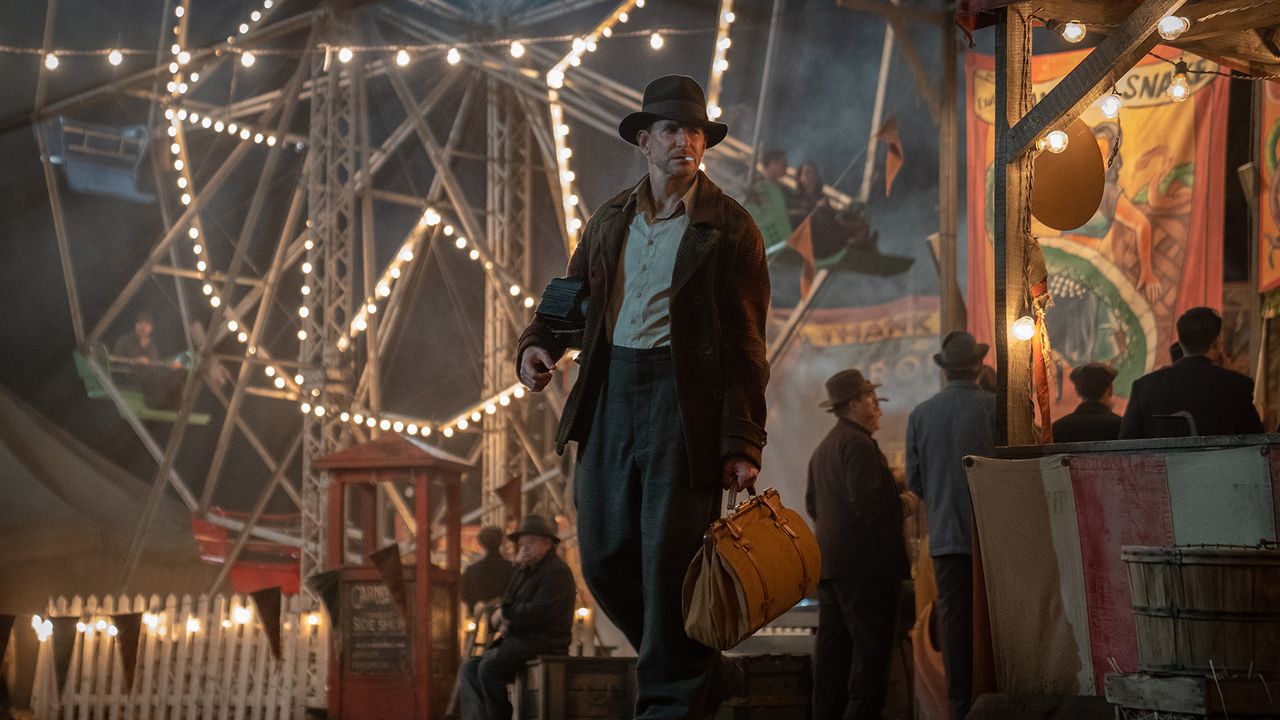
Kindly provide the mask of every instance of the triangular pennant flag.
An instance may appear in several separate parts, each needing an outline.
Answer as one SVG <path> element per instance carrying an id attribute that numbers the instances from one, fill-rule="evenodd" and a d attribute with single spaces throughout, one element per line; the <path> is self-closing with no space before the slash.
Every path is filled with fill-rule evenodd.
<path id="1" fill-rule="evenodd" d="M 0 614 L 0 662 L 2 662 L 7 650 L 7 645 L 16 619 L 14 615 L 10 615 Z"/>
<path id="2" fill-rule="evenodd" d="M 306 584 L 316 595 L 321 601 L 329 617 L 330 627 L 336 631 L 340 626 L 339 621 L 340 595 L 339 570 L 334 569 L 310 575 L 306 579 Z"/>
<path id="3" fill-rule="evenodd" d="M 407 598 L 407 594 L 399 548 L 397 544 L 391 544 L 369 555 L 370 560 L 378 571 L 384 583 L 388 588 L 392 600 L 406 622 L 410 621 Z"/>
<path id="4" fill-rule="evenodd" d="M 522 504 L 522 483 L 519 476 L 515 476 L 504 484 L 494 489 L 495 494 L 503 505 L 509 522 L 518 522 L 523 515 Z"/>
<path id="5" fill-rule="evenodd" d="M 801 279 L 801 298 L 807 297 L 816 273 L 812 234 L 812 212 L 793 232 L 787 241 L 787 245 L 796 251 L 803 258 L 804 262 Z"/>
<path id="6" fill-rule="evenodd" d="M 115 640 L 122 665 L 125 693 L 130 695 L 133 685 L 138 655 L 142 621 L 142 612 L 111 615 L 111 621 L 117 630 Z"/>
<path id="7" fill-rule="evenodd" d="M 282 592 L 280 587 L 273 587 L 249 593 L 255 605 L 265 633 L 267 637 L 272 655 L 278 662 L 281 658 L 281 622 Z"/>
<path id="8" fill-rule="evenodd" d="M 54 643 L 53 648 L 54 662 L 59 694 L 64 690 L 73 654 L 77 631 L 76 624 L 81 621 L 76 617 L 57 617 L 49 619 L 52 629 L 50 641 Z"/>
<path id="9" fill-rule="evenodd" d="M 896 116 L 891 116 L 881 127 L 877 132 L 876 136 L 879 141 L 885 143 L 887 148 L 885 160 L 885 193 L 887 197 L 890 193 L 891 187 L 904 162 L 904 154 L 899 131 L 896 124 Z"/>

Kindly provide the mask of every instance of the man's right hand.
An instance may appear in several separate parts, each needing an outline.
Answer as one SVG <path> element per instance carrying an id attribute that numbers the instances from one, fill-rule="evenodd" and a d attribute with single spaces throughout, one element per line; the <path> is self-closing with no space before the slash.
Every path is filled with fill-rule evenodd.
<path id="1" fill-rule="evenodd" d="M 547 350 L 539 346 L 533 345 L 526 347 L 521 357 L 519 368 L 519 378 L 530 390 L 537 392 L 542 391 L 552 378 L 555 367 L 555 362 Z"/>

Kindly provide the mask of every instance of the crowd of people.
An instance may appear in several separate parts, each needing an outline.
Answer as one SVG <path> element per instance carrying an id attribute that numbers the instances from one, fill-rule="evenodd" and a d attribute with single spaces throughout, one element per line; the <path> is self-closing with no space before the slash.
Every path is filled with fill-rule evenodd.
<path id="1" fill-rule="evenodd" d="M 713 717 L 722 701 L 743 689 L 742 667 L 684 634 L 681 581 L 708 525 L 721 515 L 722 492 L 753 489 L 766 436 L 764 390 L 769 376 L 763 328 L 771 294 L 765 256 L 826 205 L 816 165 L 802 164 L 794 191 L 783 185 L 787 156 L 775 150 L 763 156 L 764 174 L 749 189 L 745 211 L 698 170 L 704 151 L 724 139 L 728 127 L 707 117 L 703 89 L 690 77 L 664 76 L 645 87 L 642 109 L 623 118 L 618 133 L 647 159 L 648 174 L 604 203 L 589 220 L 561 283 L 577 284 L 591 301 L 577 327 L 537 315 L 519 339 L 515 361 L 520 381 L 536 393 L 549 385 L 566 350 L 580 347 L 577 377 L 561 413 L 556 449 L 577 442 L 574 494 L 582 575 L 595 602 L 638 652 L 635 717 L 650 720 Z M 945 388 L 910 412 L 906 436 L 906 466 L 901 486 L 875 441 L 884 400 L 859 369 L 844 370 L 827 381 L 824 408 L 836 416 L 835 426 L 812 453 L 805 501 L 822 554 L 813 702 L 818 720 L 882 717 L 902 583 L 911 573 L 903 537 L 903 516 L 922 501 L 928 511 L 929 557 L 937 587 L 936 613 L 950 708 L 961 719 L 971 706 L 973 636 L 972 511 L 963 459 L 994 451 L 994 374 L 983 362 L 990 348 L 965 331 L 948 334 L 934 360 L 947 379 Z M 1061 441 L 1261 432 L 1249 381 L 1219 366 L 1221 319 L 1212 310 L 1196 307 L 1177 321 L 1181 360 L 1136 381 L 1123 419 L 1110 412 L 1115 372 L 1099 364 L 1072 371 L 1082 405 L 1052 428 Z M 502 688 L 530 652 L 564 652 L 572 619 L 572 577 L 553 551 L 558 538 L 548 521 L 526 518 L 512 537 L 520 543 L 516 570 L 492 618 L 503 638 L 466 666 L 462 696 L 465 717 L 507 719 L 512 711 Z M 524 621 L 535 608 L 546 613 L 540 625 Z"/>

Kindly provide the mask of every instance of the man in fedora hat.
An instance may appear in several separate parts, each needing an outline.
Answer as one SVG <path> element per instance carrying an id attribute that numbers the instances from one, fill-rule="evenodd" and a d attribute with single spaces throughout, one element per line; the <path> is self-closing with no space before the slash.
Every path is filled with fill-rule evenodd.
<path id="1" fill-rule="evenodd" d="M 1113 382 L 1118 373 L 1110 366 L 1099 363 L 1088 363 L 1072 370 L 1069 377 L 1081 399 L 1080 403 L 1074 411 L 1053 422 L 1052 431 L 1053 442 L 1080 442 L 1118 440 L 1122 418 L 1111 410 L 1111 402 L 1113 398 Z"/>
<path id="2" fill-rule="evenodd" d="M 732 672 L 716 652 L 689 639 L 683 629 L 681 583 L 709 523 L 719 516 L 721 490 L 753 487 L 765 441 L 765 387 L 768 376 L 764 330 L 770 291 L 761 235 L 748 213 L 698 169 L 705 151 L 725 138 L 727 126 L 707 118 L 704 92 L 692 78 L 672 75 L 655 79 L 645 88 L 642 109 L 623 118 L 618 129 L 623 140 L 637 147 L 647 162 L 647 176 L 600 206 L 591 217 L 569 263 L 568 277 L 584 281 L 590 289 L 585 329 L 575 336 L 554 333 L 547 323 L 536 317 L 521 336 L 516 357 L 520 380 L 536 392 L 547 386 L 562 355 L 572 343 L 581 347 L 578 376 L 561 415 L 556 447 L 562 452 L 569 440 L 578 442 L 575 495 L 583 576 L 600 606 L 638 652 L 637 718 L 697 718 L 714 711 Z"/>
<path id="3" fill-rule="evenodd" d="M 880 720 L 885 702 L 901 581 L 910 575 L 902 531 L 902 511 L 897 484 L 873 435 L 879 428 L 881 412 L 875 384 L 869 383 L 857 369 L 839 371 L 826 382 L 827 399 L 820 405 L 836 416 L 836 424 L 816 448 L 809 463 L 806 502 L 807 511 L 813 519 L 823 559 L 821 579 L 818 586 L 819 618 L 814 661 L 814 717 L 818 720 Z"/>
<path id="4" fill-rule="evenodd" d="M 494 611 L 491 626 L 498 636 L 481 656 L 468 661 L 463 668 L 459 693 L 463 720 L 510 720 L 513 713 L 506 687 L 525 666 L 526 662 L 540 655 L 566 655 L 570 644 L 575 603 L 576 586 L 571 569 L 553 549 L 560 541 L 555 525 L 542 515 L 527 515 L 508 537 L 517 547 L 515 562 L 517 569 L 498 609 Z"/>
<path id="5" fill-rule="evenodd" d="M 994 445 L 995 395 L 978 387 L 977 379 L 989 347 L 964 331 L 953 331 L 944 338 L 941 351 L 932 357 L 943 370 L 948 383 L 941 391 L 912 410 L 909 417 L 906 438 L 907 486 L 925 500 L 929 527 L 929 545 L 938 593 L 937 604 L 944 667 L 947 678 L 949 699 L 955 718 L 963 718 L 968 714 L 972 692 L 972 571 L 971 542 L 972 511 L 963 459 L 967 455 L 991 455 Z"/>
<path id="6" fill-rule="evenodd" d="M 485 526 L 478 532 L 477 540 L 484 551 L 483 557 L 465 568 L 462 572 L 460 586 L 460 596 L 469 613 L 479 618 L 479 608 L 498 600 L 502 597 L 515 571 L 514 565 L 502 555 L 501 548 L 504 538 L 502 530 L 494 526 Z"/>

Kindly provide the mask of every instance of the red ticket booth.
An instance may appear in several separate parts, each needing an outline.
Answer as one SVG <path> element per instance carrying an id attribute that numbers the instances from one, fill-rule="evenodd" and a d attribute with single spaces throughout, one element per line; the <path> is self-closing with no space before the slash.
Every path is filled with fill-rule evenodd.
<path id="1" fill-rule="evenodd" d="M 394 433 L 317 459 L 313 464 L 329 477 L 327 567 L 338 570 L 340 596 L 330 655 L 328 704 L 331 717 L 346 720 L 441 720 L 458 670 L 458 594 L 461 564 L 459 488 L 462 474 L 473 469 L 465 461 L 429 445 Z M 393 542 L 399 542 L 407 612 L 403 611 L 383 574 L 368 560 L 370 555 Z"/>

